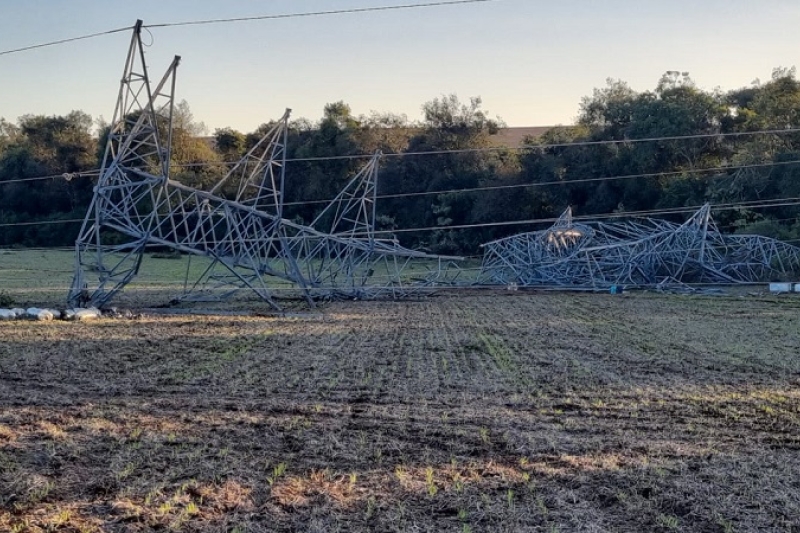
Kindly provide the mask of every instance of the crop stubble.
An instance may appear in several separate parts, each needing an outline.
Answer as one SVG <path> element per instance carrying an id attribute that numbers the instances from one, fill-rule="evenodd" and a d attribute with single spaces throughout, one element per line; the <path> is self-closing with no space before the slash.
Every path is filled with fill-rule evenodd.
<path id="1" fill-rule="evenodd" d="M 136 320 L 104 320 L 90 324 L 13 322 L 0 326 L 0 530 L 144 531 L 161 528 L 183 531 L 476 531 L 800 531 L 800 302 L 795 299 L 715 297 L 572 295 L 495 292 L 403 302 L 339 302 L 299 317 L 147 317 Z"/>

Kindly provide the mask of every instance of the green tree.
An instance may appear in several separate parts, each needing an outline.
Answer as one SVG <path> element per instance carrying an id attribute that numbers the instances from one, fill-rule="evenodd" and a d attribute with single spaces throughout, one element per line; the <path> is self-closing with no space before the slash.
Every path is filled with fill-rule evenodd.
<path id="1" fill-rule="evenodd" d="M 82 216 L 91 198 L 93 182 L 87 176 L 69 180 L 73 174 L 98 168 L 96 140 L 91 134 L 92 118 L 81 111 L 74 111 L 64 116 L 24 115 L 16 127 L 4 121 L 0 125 L 0 207 L 0 219 L 7 223 L 76 218 Z M 0 245 L 18 244 L 37 245 L 72 244 L 78 228 L 72 223 L 35 226 L 12 227 L 0 232 Z M 27 180 L 42 176 L 53 176 L 48 179 Z"/>
<path id="2" fill-rule="evenodd" d="M 222 156 L 215 150 L 213 144 L 215 138 L 206 136 L 207 129 L 204 123 L 195 121 L 193 114 L 186 100 L 182 100 L 175 107 L 173 115 L 172 149 L 171 154 L 172 177 L 186 185 L 203 189 L 209 187 L 224 175 L 225 169 Z"/>
<path id="3" fill-rule="evenodd" d="M 303 205 L 291 205 L 285 216 L 309 223 L 325 205 L 325 201 L 333 199 L 364 163 L 364 159 L 349 159 L 343 156 L 364 154 L 365 150 L 359 143 L 358 132 L 361 127 L 360 119 L 352 115 L 350 106 L 341 101 L 324 105 L 323 118 L 314 126 L 303 123 L 293 123 L 289 143 L 289 158 L 295 160 L 286 168 L 286 199 L 290 202 L 304 201 Z"/>
<path id="4" fill-rule="evenodd" d="M 390 169 L 385 190 L 390 194 L 429 192 L 455 190 L 496 184 L 499 169 L 505 161 L 496 153 L 478 151 L 490 147 L 491 136 L 497 133 L 502 124 L 499 120 L 491 119 L 481 108 L 481 98 L 471 98 L 468 104 L 462 104 L 456 95 L 447 95 L 422 105 L 424 120 L 415 134 L 409 140 L 407 152 L 434 152 L 429 155 L 408 155 Z M 400 227 L 467 225 L 474 224 L 473 214 L 486 211 L 477 207 L 479 195 L 464 193 L 421 196 L 401 199 L 387 203 L 387 208 Z M 436 232 L 404 235 L 404 241 L 410 245 L 423 245 L 434 251 L 452 253 L 474 248 L 478 233 L 443 229 Z"/>
<path id="5" fill-rule="evenodd" d="M 214 144 L 217 151 L 225 161 L 236 161 L 245 153 L 246 147 L 246 139 L 244 134 L 231 128 L 224 128 L 220 129 L 216 129 L 214 133 Z"/>

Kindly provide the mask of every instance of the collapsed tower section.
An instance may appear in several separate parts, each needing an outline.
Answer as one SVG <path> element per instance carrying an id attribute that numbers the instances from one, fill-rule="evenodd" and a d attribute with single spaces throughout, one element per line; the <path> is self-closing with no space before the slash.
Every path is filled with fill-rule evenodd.
<path id="1" fill-rule="evenodd" d="M 589 288 L 607 288 L 613 285 L 646 286 L 681 284 L 749 283 L 794 279 L 800 277 L 800 248 L 770 238 L 753 235 L 726 235 L 720 232 L 712 218 L 710 205 L 706 204 L 682 224 L 657 219 L 645 218 L 613 223 L 596 222 L 576 223 L 569 208 L 546 230 L 519 234 L 484 244 L 483 262 L 480 277 L 482 283 L 508 285 Z"/>
<path id="2" fill-rule="evenodd" d="M 286 143 L 290 110 L 208 191 L 189 187 L 170 178 L 171 142 L 177 68 L 180 60 L 177 55 L 158 84 L 151 85 L 141 40 L 142 21 L 137 21 L 131 41 L 99 179 L 77 240 L 75 272 L 68 298 L 71 305 L 105 306 L 131 282 L 139 271 L 146 246 L 158 245 L 180 252 L 210 258 L 210 265 L 188 291 L 225 287 L 224 296 L 245 288 L 278 309 L 274 296 L 273 280 L 298 290 L 312 306 L 316 298 L 339 297 L 357 298 L 402 297 L 435 285 L 444 258 L 404 248 L 394 239 L 375 238 L 375 208 L 380 153 L 376 154 L 309 226 L 283 219 Z M 410 279 L 407 272 L 417 260 L 433 266 L 426 276 Z"/>

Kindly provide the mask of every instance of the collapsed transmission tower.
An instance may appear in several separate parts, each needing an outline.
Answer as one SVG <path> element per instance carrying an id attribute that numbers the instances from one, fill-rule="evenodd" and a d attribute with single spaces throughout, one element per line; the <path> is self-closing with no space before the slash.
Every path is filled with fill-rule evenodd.
<path id="1" fill-rule="evenodd" d="M 153 86 L 148 74 L 141 38 L 142 21 L 136 21 L 99 179 L 76 243 L 76 269 L 68 299 L 72 305 L 104 306 L 138 274 L 146 246 L 157 245 L 210 259 L 210 264 L 188 292 L 225 287 L 225 295 L 240 289 L 249 289 L 278 310 L 270 283 L 275 279 L 300 291 L 310 304 L 319 297 L 375 298 L 384 296 L 401 297 L 435 284 L 443 271 L 442 264 L 460 258 L 444 258 L 404 248 L 395 240 L 375 238 L 375 212 L 379 155 L 378 152 L 309 226 L 283 219 L 287 128 L 290 110 L 207 192 L 169 179 L 176 72 L 180 59 L 177 55 L 159 82 Z M 416 264 L 420 260 L 426 264 L 420 271 Z"/>
<path id="2" fill-rule="evenodd" d="M 480 282 L 492 284 L 589 288 L 607 288 L 613 285 L 646 286 L 697 283 L 748 283 L 794 279 L 800 276 L 800 248 L 766 237 L 750 235 L 724 235 L 718 230 L 711 216 L 711 206 L 706 204 L 683 224 L 649 218 L 613 223 L 592 222 L 575 223 L 569 208 L 546 230 L 520 234 L 485 244 Z"/>

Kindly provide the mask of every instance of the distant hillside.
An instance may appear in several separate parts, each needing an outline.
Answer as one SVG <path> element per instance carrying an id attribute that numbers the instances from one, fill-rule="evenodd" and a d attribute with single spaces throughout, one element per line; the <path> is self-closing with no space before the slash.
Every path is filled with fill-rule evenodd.
<path id="1" fill-rule="evenodd" d="M 537 138 L 555 126 L 538 126 L 536 127 L 510 127 L 501 129 L 498 134 L 490 137 L 492 145 L 513 148 L 521 147 L 525 138 L 530 137 Z"/>

